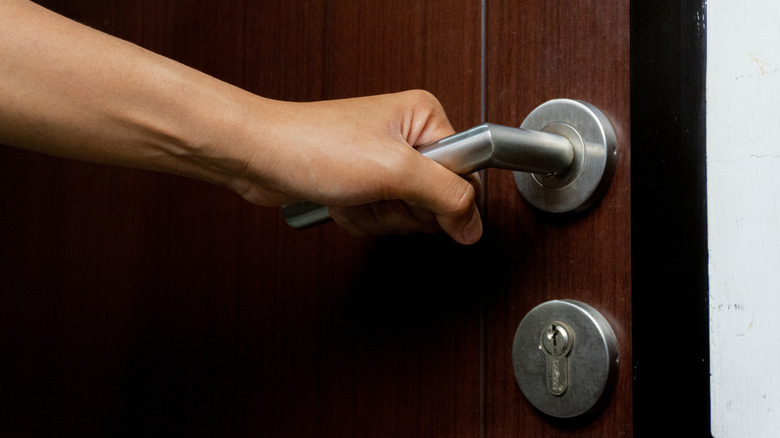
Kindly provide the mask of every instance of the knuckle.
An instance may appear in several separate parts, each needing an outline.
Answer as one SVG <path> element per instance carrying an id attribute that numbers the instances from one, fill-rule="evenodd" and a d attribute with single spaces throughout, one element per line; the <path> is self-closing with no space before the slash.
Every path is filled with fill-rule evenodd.
<path id="1" fill-rule="evenodd" d="M 438 110 L 442 108 L 441 104 L 436 96 L 427 90 L 421 89 L 408 90 L 403 94 L 408 98 L 410 102 L 416 106 L 421 107 L 426 107 L 430 108 L 434 110 Z"/>
<path id="2" fill-rule="evenodd" d="M 417 100 L 429 102 L 437 102 L 438 104 L 438 99 L 430 92 L 426 90 L 422 89 L 416 89 L 411 91 Z"/>
<path id="3" fill-rule="evenodd" d="M 474 187 L 463 180 L 452 185 L 448 196 L 447 213 L 454 215 L 460 215 L 468 212 L 475 201 L 476 193 Z"/>

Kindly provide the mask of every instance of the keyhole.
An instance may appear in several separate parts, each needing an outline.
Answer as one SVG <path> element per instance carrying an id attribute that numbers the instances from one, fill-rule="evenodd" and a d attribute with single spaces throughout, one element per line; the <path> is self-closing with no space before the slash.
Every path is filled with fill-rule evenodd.
<path id="1" fill-rule="evenodd" d="M 571 349 L 572 345 L 571 330 L 562 323 L 548 324 L 542 333 L 540 349 L 541 347 L 545 352 L 547 389 L 553 395 L 559 396 L 566 392 L 568 387 L 568 361 L 567 356 Z"/>
<path id="2" fill-rule="evenodd" d="M 550 324 L 545 330 L 542 335 L 541 343 L 542 343 L 541 347 L 546 350 L 546 352 L 552 355 L 558 356 L 567 354 L 571 347 L 571 341 L 569 330 L 566 326 L 557 324 Z"/>

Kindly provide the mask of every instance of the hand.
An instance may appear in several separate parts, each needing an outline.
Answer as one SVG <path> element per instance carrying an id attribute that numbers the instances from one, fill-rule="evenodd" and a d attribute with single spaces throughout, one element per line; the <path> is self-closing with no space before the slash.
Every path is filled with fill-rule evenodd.
<path id="1" fill-rule="evenodd" d="M 420 90 L 401 93 L 352 99 L 305 103 L 269 102 L 275 109 L 261 108 L 262 115 L 256 119 L 262 124 L 264 142 L 258 146 L 247 145 L 240 154 L 246 156 L 241 175 L 229 185 L 251 202 L 263 205 L 275 205 L 303 200 L 309 200 L 330 206 L 331 217 L 343 228 L 354 235 L 445 231 L 459 243 L 470 244 L 480 239 L 482 228 L 474 197 L 481 183 L 476 173 L 463 179 L 412 149 L 454 133 L 440 104 L 431 94 Z"/>
<path id="2" fill-rule="evenodd" d="M 176 174 L 227 186 L 254 204 L 274 206 L 305 199 L 330 206 L 333 219 L 352 234 L 405 232 L 444 230 L 457 241 L 468 245 L 478 240 L 483 230 L 475 202 L 477 176 L 464 179 L 416 152 L 412 147 L 431 142 L 454 133 L 439 102 L 429 93 L 417 91 L 361 98 L 307 103 L 282 102 L 265 99 L 163 57 L 59 16 L 27 0 L 0 2 L 0 110 L 0 142 L 65 157 Z"/>

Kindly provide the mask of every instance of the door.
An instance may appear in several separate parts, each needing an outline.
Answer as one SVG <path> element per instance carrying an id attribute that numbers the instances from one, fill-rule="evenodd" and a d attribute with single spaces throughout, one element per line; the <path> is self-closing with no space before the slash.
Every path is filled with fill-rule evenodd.
<path id="1" fill-rule="evenodd" d="M 632 436 L 629 82 L 629 9 L 627 0 L 551 2 L 520 0 L 400 1 L 153 1 L 113 2 L 46 0 L 44 4 L 65 15 L 175 59 L 261 95 L 285 100 L 318 100 L 423 88 L 438 96 L 457 131 L 488 121 L 516 127 L 537 104 L 560 97 L 586 100 L 605 112 L 617 130 L 620 152 L 616 176 L 602 201 L 584 214 L 555 216 L 538 212 L 521 198 L 508 171 L 487 170 L 481 202 L 486 234 L 477 246 L 459 247 L 443 236 L 414 236 L 353 239 L 330 224 L 302 232 L 284 225 L 277 210 L 254 207 L 221 189 L 170 176 L 73 162 L 2 148 L 2 277 L 7 286 L 0 306 L 4 355 L 0 360 L 3 428 L 20 434 L 100 436 L 179 435 L 303 437 L 522 436 Z M 577 299 L 598 308 L 616 329 L 623 364 L 614 396 L 599 415 L 577 424 L 562 424 L 540 415 L 524 398 L 513 378 L 511 342 L 521 318 L 538 303 L 559 298 Z"/>
<path id="2" fill-rule="evenodd" d="M 509 125 L 516 124 L 538 104 L 560 96 L 588 101 L 603 111 L 615 128 L 619 145 L 619 159 L 615 177 L 603 200 L 587 212 L 573 216 L 553 216 L 536 211 L 519 196 L 510 173 L 498 171 L 488 171 L 487 196 L 488 243 L 498 279 L 485 295 L 486 415 L 486 436 L 506 437 L 519 436 L 632 436 L 631 351 L 630 153 L 629 112 L 629 1 L 525 2 L 492 0 L 488 3 L 486 120 Z M 609 321 L 619 341 L 621 369 L 614 398 L 596 419 L 569 429 L 567 424 L 558 424 L 540 416 L 517 389 L 511 367 L 511 345 L 516 328 L 522 317 L 535 306 L 546 301 L 561 298 L 575 299 L 595 306 Z"/>

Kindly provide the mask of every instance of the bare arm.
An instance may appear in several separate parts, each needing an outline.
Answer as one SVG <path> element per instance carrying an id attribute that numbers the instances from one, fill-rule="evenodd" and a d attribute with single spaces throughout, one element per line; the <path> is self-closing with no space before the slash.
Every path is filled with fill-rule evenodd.
<path id="1" fill-rule="evenodd" d="M 481 225 L 473 185 L 409 148 L 438 139 L 454 132 L 436 98 L 419 91 L 361 98 L 307 103 L 281 102 L 262 98 L 134 45 L 83 26 L 25 0 L 0 0 L 0 113 L 0 139 L 2 143 L 69 158 L 153 170 L 195 178 L 228 187 L 255 204 L 273 206 L 304 199 L 331 206 L 333 219 L 353 234 L 444 230 L 460 243 L 473 243 L 481 236 Z"/>

